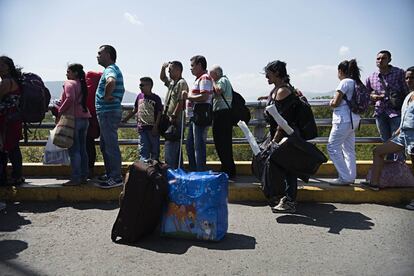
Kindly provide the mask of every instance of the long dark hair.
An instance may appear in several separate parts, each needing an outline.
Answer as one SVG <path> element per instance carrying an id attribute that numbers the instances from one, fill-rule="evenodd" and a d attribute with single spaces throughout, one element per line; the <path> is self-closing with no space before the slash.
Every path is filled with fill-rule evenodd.
<path id="1" fill-rule="evenodd" d="M 347 61 L 349 60 L 342 61 L 338 66 L 338 70 L 340 70 L 349 78 L 353 79 L 358 85 L 362 85 L 363 84 L 360 78 L 361 77 L 360 72 L 361 71 L 357 64 L 357 63 L 356 59 L 350 59 L 352 60 Z"/>
<path id="2" fill-rule="evenodd" d="M 10 76 L 13 80 L 17 82 L 18 86 L 19 85 L 21 84 L 22 72 L 21 73 L 22 68 L 18 66 L 15 66 L 14 61 L 10 58 L 6 56 L 0 56 L 0 60 L 8 66 L 10 74 Z"/>
<path id="3" fill-rule="evenodd" d="M 267 72 L 279 73 L 278 74 L 278 76 L 283 79 L 283 81 L 290 85 L 290 77 L 287 73 L 286 65 L 288 65 L 284 62 L 279 60 L 275 60 L 275 61 L 270 62 L 264 67 L 264 71 Z"/>
<path id="4" fill-rule="evenodd" d="M 87 86 L 85 78 L 85 73 L 81 64 L 73 63 L 75 64 L 70 64 L 67 68 L 73 72 L 76 72 L 81 84 L 81 103 L 84 112 L 87 112 L 87 104 L 86 106 L 87 101 L 87 97 L 88 93 Z"/>

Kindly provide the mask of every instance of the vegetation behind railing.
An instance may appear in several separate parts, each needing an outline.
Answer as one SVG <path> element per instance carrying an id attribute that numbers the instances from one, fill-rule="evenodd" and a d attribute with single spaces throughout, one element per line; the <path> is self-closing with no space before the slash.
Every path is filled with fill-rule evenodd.
<path id="1" fill-rule="evenodd" d="M 29 142 L 27 146 L 21 141 L 23 158 L 23 162 L 42 162 L 42 158 L 45 144 L 50 131 L 54 126 L 54 119 L 49 112 L 43 122 L 40 126 L 35 125 L 31 127 L 31 131 L 29 134 Z M 378 133 L 375 124 L 375 120 L 372 118 L 373 110 L 369 109 L 363 116 L 361 127 L 356 132 L 357 139 L 356 154 L 358 160 L 372 160 L 372 149 L 379 140 Z M 319 137 L 313 140 L 326 155 L 326 145 L 331 126 L 332 109 L 328 107 L 328 100 L 310 100 L 317 123 L 319 132 Z M 135 161 L 138 157 L 138 135 L 136 129 L 136 125 L 132 119 L 126 124 L 122 124 L 119 130 L 119 137 L 122 156 L 123 161 Z M 266 124 L 263 117 L 265 102 L 249 102 L 248 105 L 252 114 L 252 119 L 248 126 L 259 141 L 264 138 L 268 131 Z M 238 127 L 233 127 L 233 151 L 235 160 L 251 160 L 252 154 L 251 150 L 241 131 Z M 210 127 L 208 132 L 207 159 L 209 161 L 219 160 L 212 142 L 212 131 Z M 131 104 L 123 104 L 124 111 L 132 110 L 133 105 Z M 97 161 L 103 161 L 99 148 L 97 151 Z M 160 159 L 164 160 L 162 145 Z M 186 159 L 185 145 L 183 147 L 185 161 Z"/>

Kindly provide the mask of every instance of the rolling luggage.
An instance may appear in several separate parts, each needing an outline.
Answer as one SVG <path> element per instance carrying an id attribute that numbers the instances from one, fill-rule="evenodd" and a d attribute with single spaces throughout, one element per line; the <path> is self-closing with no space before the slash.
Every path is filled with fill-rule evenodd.
<path id="1" fill-rule="evenodd" d="M 119 236 L 123 242 L 131 243 L 137 241 L 144 236 L 152 233 L 160 222 L 163 206 L 167 201 L 168 190 L 167 175 L 167 165 L 155 160 L 149 160 L 145 161 L 139 161 L 134 163 L 129 167 L 129 171 L 125 179 L 124 188 L 120 195 L 120 209 L 117 217 L 112 229 L 111 238 L 114 243 Z"/>
<path id="2" fill-rule="evenodd" d="M 224 173 L 216 173 L 211 171 L 186 173 L 181 169 L 172 170 L 168 169 L 169 195 L 169 200 L 168 205 L 163 214 L 161 226 L 161 234 L 164 236 L 193 239 L 215 241 L 219 241 L 225 236 L 228 226 L 228 211 L 227 207 L 228 189 L 228 176 Z"/>

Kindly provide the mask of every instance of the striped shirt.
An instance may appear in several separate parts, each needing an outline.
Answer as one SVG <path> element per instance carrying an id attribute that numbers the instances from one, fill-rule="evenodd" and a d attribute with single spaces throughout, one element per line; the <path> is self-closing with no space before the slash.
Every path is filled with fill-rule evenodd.
<path id="1" fill-rule="evenodd" d="M 209 95 L 208 99 L 203 103 L 210 103 L 211 105 L 213 94 L 213 81 L 211 77 L 206 73 L 205 73 L 195 80 L 193 89 L 190 91 L 190 95 L 196 95 L 203 94 L 207 93 Z M 187 107 L 186 112 L 187 118 L 191 118 L 193 115 L 193 109 L 195 104 L 198 104 L 187 100 Z"/>
<path id="2" fill-rule="evenodd" d="M 123 76 L 119 68 L 116 64 L 111 64 L 104 70 L 99 82 L 96 92 L 96 96 L 95 100 L 96 110 L 97 114 L 107 112 L 113 111 L 117 111 L 122 109 L 121 104 L 124 93 L 125 92 L 123 80 Z M 104 101 L 105 91 L 106 80 L 110 77 L 114 78 L 116 81 L 115 85 L 115 89 L 113 90 L 112 95 L 115 98 L 111 101 Z"/>

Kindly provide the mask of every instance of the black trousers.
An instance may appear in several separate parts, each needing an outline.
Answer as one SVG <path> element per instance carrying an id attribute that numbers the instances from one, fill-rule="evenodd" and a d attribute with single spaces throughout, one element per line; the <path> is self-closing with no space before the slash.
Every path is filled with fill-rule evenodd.
<path id="1" fill-rule="evenodd" d="M 232 123 L 231 114 L 230 110 L 225 110 L 221 110 L 213 112 L 213 125 L 212 129 L 214 142 L 217 153 L 221 162 L 221 171 L 227 173 L 230 178 L 236 177 L 236 168 L 233 157 L 232 140 Z"/>
<path id="2" fill-rule="evenodd" d="M 88 157 L 88 166 L 89 170 L 93 170 L 96 159 L 96 154 L 95 139 L 87 136 L 86 139 L 86 149 Z"/>

